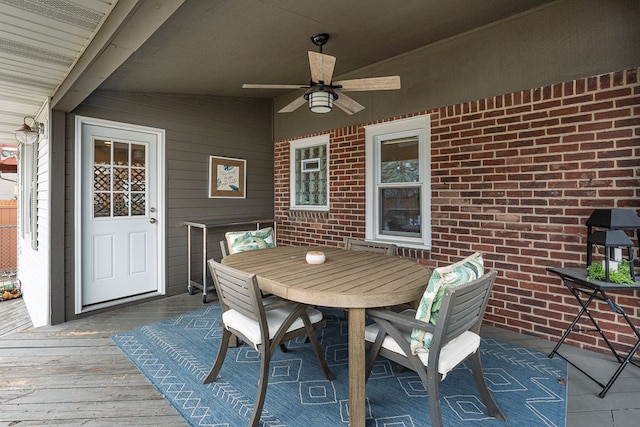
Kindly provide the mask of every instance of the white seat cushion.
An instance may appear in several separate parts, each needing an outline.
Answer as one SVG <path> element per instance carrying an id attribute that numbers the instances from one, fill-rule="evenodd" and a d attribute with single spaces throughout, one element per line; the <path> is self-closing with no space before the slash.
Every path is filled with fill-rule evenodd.
<path id="1" fill-rule="evenodd" d="M 480 336 L 470 331 L 467 331 L 449 342 L 442 348 L 439 361 L 438 372 L 444 376 L 479 348 L 480 344 Z M 382 347 L 388 350 L 404 356 L 406 356 L 394 339 L 387 335 L 383 341 Z M 366 327 L 365 332 L 365 340 L 374 343 L 380 327 L 375 323 Z M 428 362 L 429 350 L 422 350 L 420 348 L 416 354 L 424 365 L 428 367 Z M 408 331 L 402 335 L 406 340 L 408 344 L 411 339 L 411 331 Z"/>
<path id="2" fill-rule="evenodd" d="M 223 323 L 229 328 L 235 329 L 241 333 L 256 346 L 262 343 L 259 323 L 235 310 L 231 309 L 226 311 L 222 314 Z M 272 339 L 289 314 L 297 306 L 293 305 L 292 306 L 266 311 L 266 315 L 269 331 L 269 338 Z M 307 313 L 312 324 L 322 321 L 323 317 L 321 312 L 312 308 L 307 308 Z M 301 318 L 297 318 L 287 330 L 287 332 L 297 329 L 303 328 L 304 324 Z M 265 306 L 269 303 L 268 298 L 264 300 Z"/>

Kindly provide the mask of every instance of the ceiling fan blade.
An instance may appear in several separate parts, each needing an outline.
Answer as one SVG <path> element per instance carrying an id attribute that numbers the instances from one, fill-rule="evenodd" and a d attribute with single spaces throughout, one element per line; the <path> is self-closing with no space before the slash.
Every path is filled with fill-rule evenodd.
<path id="1" fill-rule="evenodd" d="M 334 86 L 342 85 L 341 91 L 360 91 L 383 90 L 395 90 L 401 88 L 400 76 L 388 76 L 386 77 L 365 78 L 359 79 L 345 80 L 333 82 Z"/>
<path id="2" fill-rule="evenodd" d="M 292 112 L 299 108 L 301 106 L 307 103 L 307 102 L 303 96 L 299 96 L 291 102 L 279 110 L 278 109 L 278 113 L 285 113 Z"/>
<path id="3" fill-rule="evenodd" d="M 346 113 L 350 115 L 354 114 L 366 108 L 353 99 L 342 93 L 339 93 L 338 98 L 334 101 L 334 105 L 338 106 L 342 110 Z"/>
<path id="4" fill-rule="evenodd" d="M 311 51 L 308 51 L 311 74 L 311 80 L 317 83 L 321 81 L 328 85 L 331 81 L 333 74 L 336 58 L 332 56 Z"/>
<path id="5" fill-rule="evenodd" d="M 289 89 L 294 90 L 292 89 L 308 88 L 311 86 L 307 85 L 297 85 L 277 84 L 243 84 L 241 88 L 252 89 Z"/>

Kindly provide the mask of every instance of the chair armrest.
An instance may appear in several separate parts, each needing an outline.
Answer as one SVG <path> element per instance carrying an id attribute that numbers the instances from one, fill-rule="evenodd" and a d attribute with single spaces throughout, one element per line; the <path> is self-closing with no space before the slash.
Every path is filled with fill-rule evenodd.
<path id="1" fill-rule="evenodd" d="M 398 313 L 390 310 L 382 309 L 367 309 L 366 314 L 373 319 L 382 319 L 399 326 L 399 328 L 404 329 L 415 328 L 423 330 L 427 332 L 434 333 L 435 327 L 433 324 L 415 319 L 415 310 L 408 310 Z"/>

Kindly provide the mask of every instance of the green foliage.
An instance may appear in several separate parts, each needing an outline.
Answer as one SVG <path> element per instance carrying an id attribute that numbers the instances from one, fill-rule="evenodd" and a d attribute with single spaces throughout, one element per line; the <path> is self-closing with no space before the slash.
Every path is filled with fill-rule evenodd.
<path id="1" fill-rule="evenodd" d="M 619 264 L 617 269 L 609 269 L 609 281 L 614 283 L 625 284 L 633 284 L 630 273 L 630 263 L 626 260 L 622 260 Z M 605 280 L 605 269 L 600 261 L 593 262 L 587 269 L 588 278 L 599 280 Z"/>

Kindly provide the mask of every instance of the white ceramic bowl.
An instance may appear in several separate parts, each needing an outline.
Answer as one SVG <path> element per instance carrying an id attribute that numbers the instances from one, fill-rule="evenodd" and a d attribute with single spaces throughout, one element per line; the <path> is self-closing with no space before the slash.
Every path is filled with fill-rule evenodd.
<path id="1" fill-rule="evenodd" d="M 306 259 L 307 263 L 312 264 L 321 264 L 325 262 L 325 256 L 324 252 L 320 251 L 308 251 L 306 255 Z"/>

